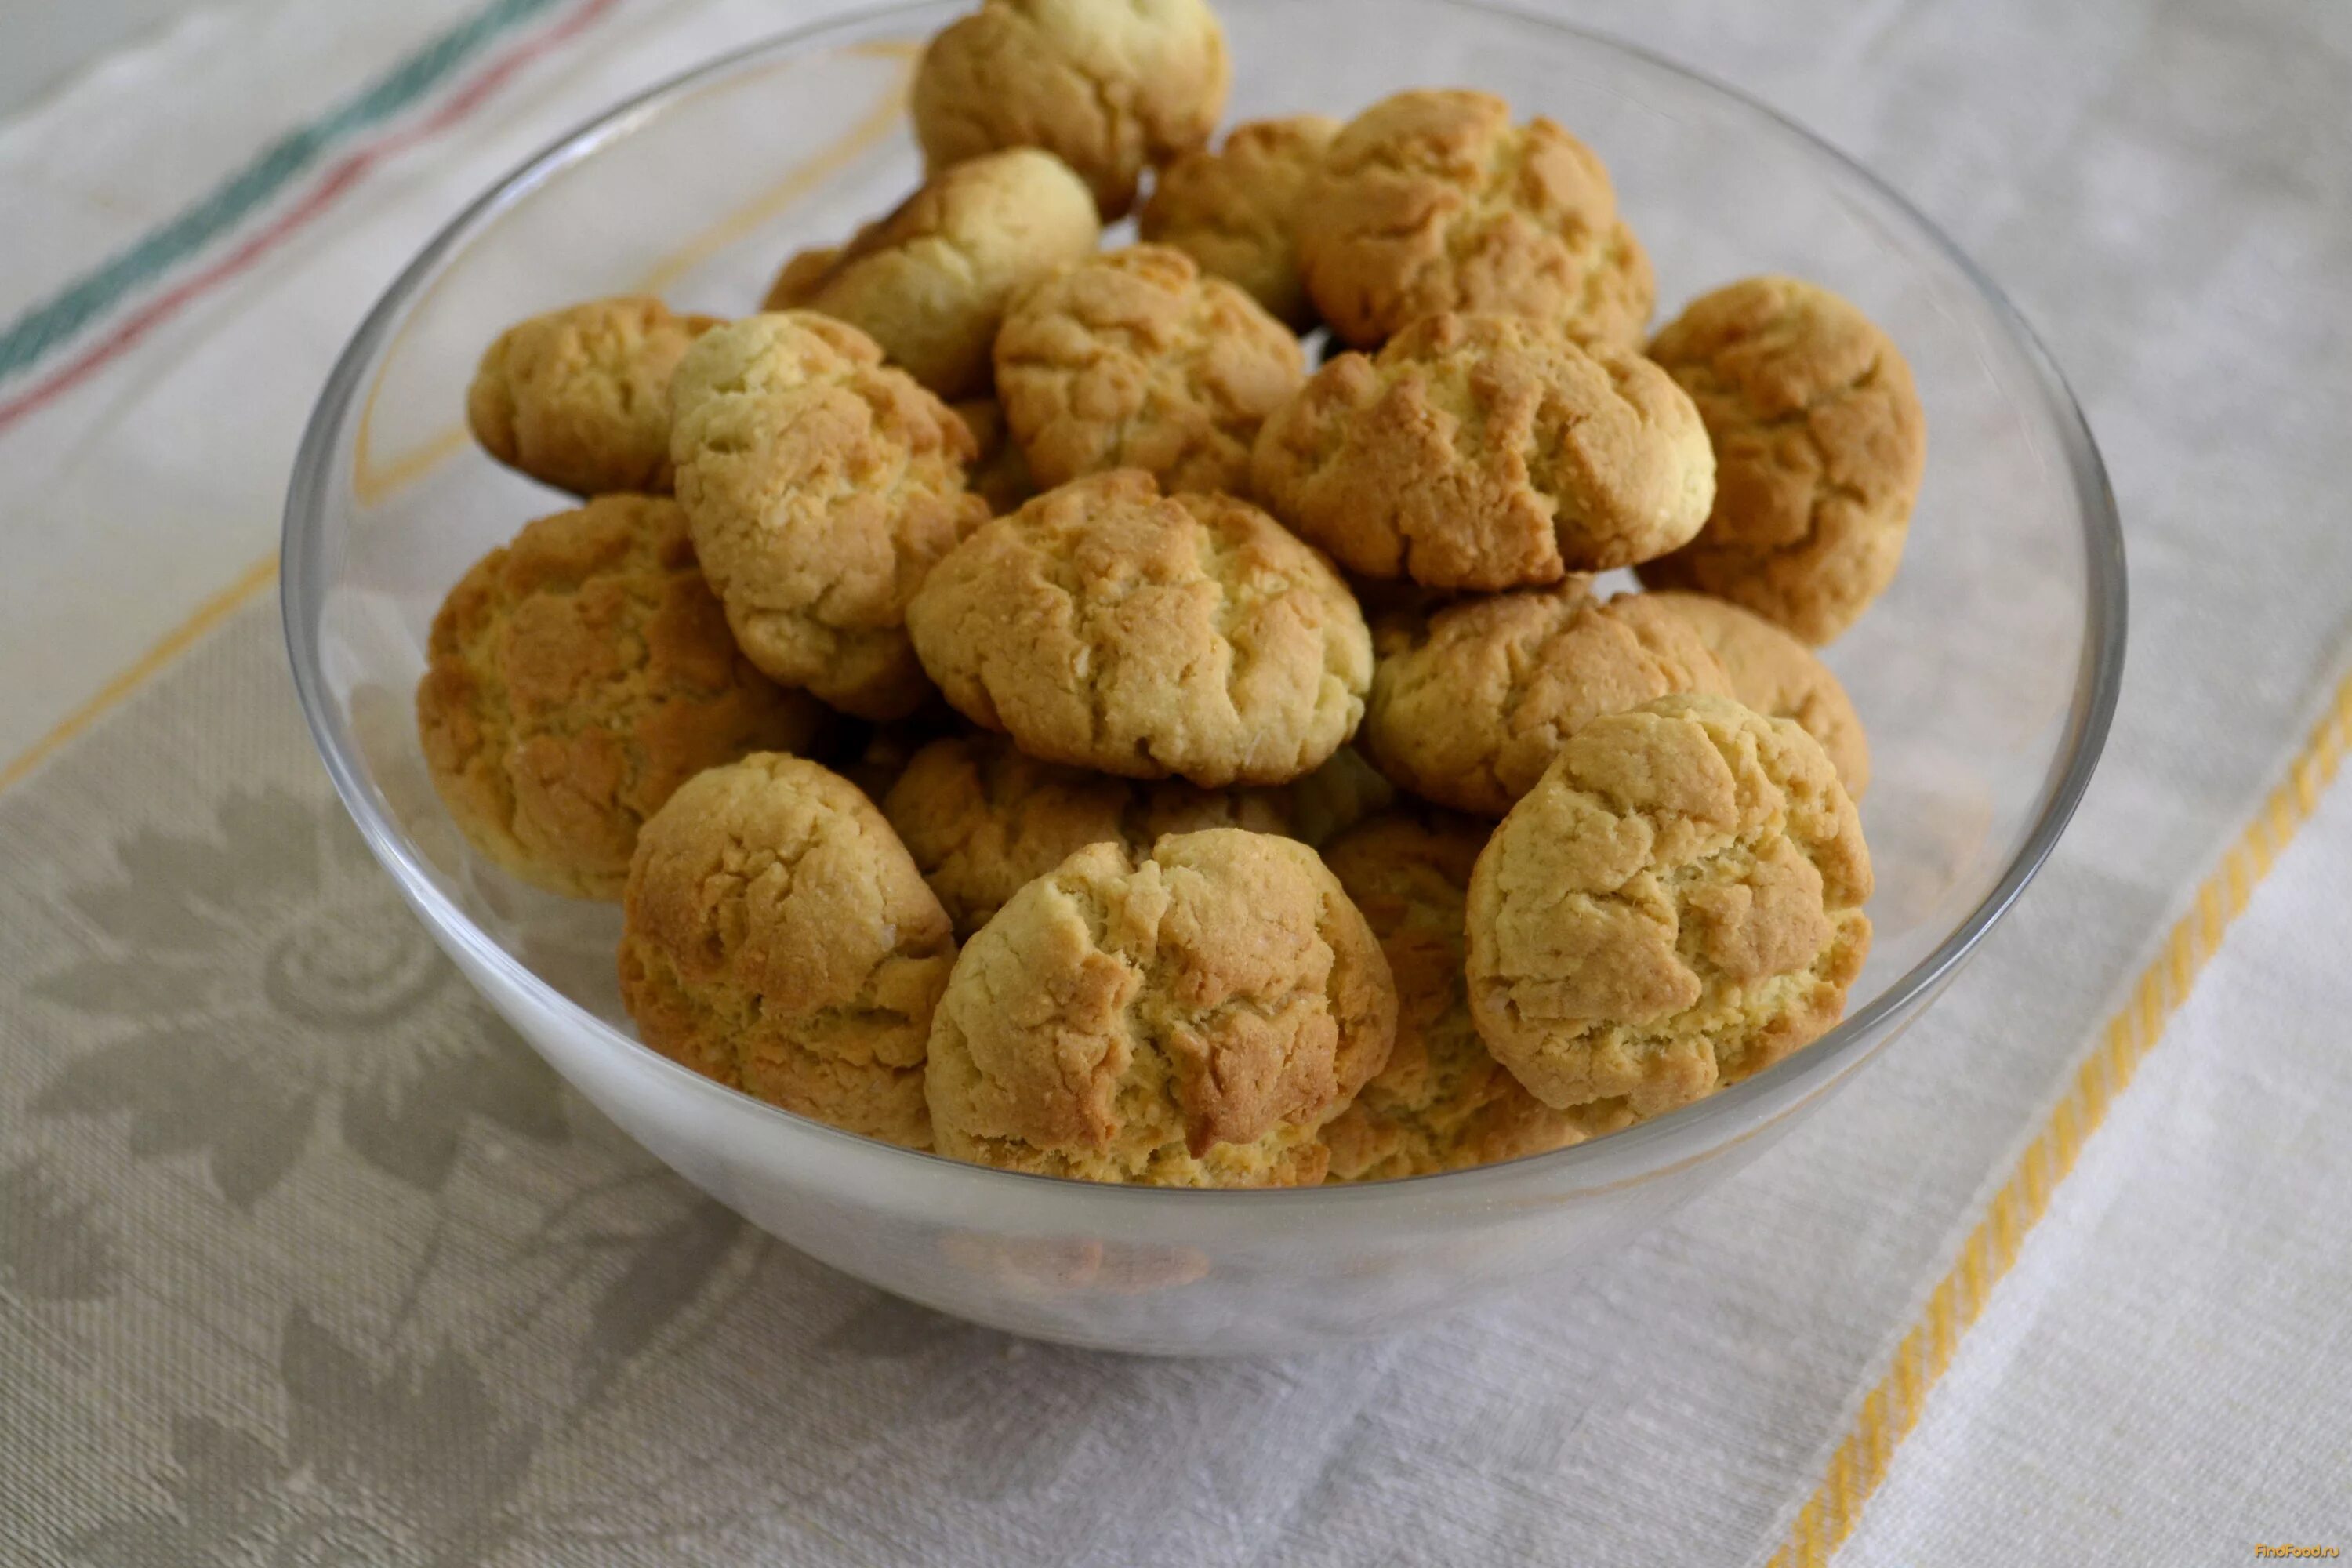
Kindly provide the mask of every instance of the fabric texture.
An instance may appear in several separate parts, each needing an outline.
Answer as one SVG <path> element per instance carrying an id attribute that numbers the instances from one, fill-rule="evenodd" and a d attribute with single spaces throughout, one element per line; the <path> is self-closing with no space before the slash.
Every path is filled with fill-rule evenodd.
<path id="1" fill-rule="evenodd" d="M 1762 1563 L 1778 1551 L 1927 1289 L 2212 858 L 2280 773 L 2352 633 L 2352 531 L 2341 527 L 2342 410 L 2352 406 L 2352 209 L 2345 205 L 2352 11 L 2262 0 L 2221 14 L 2134 0 L 1719 6 L 1603 0 L 1573 14 L 1740 84 L 1848 149 L 1911 195 L 2008 289 L 2074 381 L 2112 468 L 2132 551 L 2133 655 L 2105 763 L 2049 868 L 1938 1005 L 1838 1100 L 1744 1173 L 1584 1278 L 1391 1342 L 1285 1363 L 1157 1363 L 1032 1346 L 888 1300 L 774 1245 L 663 1171 L 557 1082 L 440 961 L 335 805 L 294 710 L 271 605 L 257 600 L 0 797 L 0 1543 L 35 1562 L 1409 1563 L 1481 1561 Z M 2338 1030 L 2347 813 L 2340 787 L 2265 888 L 2037 1228 L 1865 1513 L 1847 1558 L 1874 1564 L 2245 1556 L 2258 1542 L 2342 1545 L 2343 1253 L 2325 1226 L 2352 1177 L 2336 1112 L 2352 1094 Z M 299 424 L 339 344 L 431 228 L 520 157 L 626 91 L 816 13 L 764 0 L 574 0 L 531 11 L 239 219 L 0 374 L 0 757 L 18 754 L 270 545 Z M 325 119 L 476 12 L 451 0 L 342 26 L 342 6 L 230 6 L 122 58 L 0 132 L 2 333 L 303 125 Z"/>

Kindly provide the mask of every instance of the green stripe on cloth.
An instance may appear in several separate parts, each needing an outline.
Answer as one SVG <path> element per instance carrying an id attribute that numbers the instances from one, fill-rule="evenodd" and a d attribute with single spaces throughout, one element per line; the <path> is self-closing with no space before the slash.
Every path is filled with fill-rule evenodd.
<path id="1" fill-rule="evenodd" d="M 271 200 L 336 143 L 398 114 L 440 86 L 457 68 L 499 35 L 557 5 L 562 0 L 493 0 L 492 4 L 428 41 L 359 93 L 321 117 L 278 139 L 191 206 L 47 299 L 24 311 L 0 333 L 0 380 L 25 372 L 143 286 L 231 231 Z"/>

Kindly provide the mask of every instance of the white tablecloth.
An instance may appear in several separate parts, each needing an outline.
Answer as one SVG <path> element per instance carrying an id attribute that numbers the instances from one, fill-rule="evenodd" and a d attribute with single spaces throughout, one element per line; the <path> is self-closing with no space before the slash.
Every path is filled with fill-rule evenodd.
<path id="1" fill-rule="evenodd" d="M 813 12 L 749 0 L 418 0 L 403 7 L 247 3 L 200 13 L 0 131 L 0 759 L 19 756 L 0 807 L 0 1542 L 37 1561 L 1385 1563 L 1823 1561 L 1877 1563 L 2230 1561 L 2269 1542 L 2347 1544 L 2343 1201 L 2352 1184 L 2341 1001 L 2352 825 L 2339 788 L 2284 853 L 2178 1016 L 2134 987 L 2336 690 L 2352 606 L 2342 475 L 2352 370 L 2352 11 L 2326 0 L 2205 10 L 2140 4 L 1583 5 L 1573 15 L 1726 77 L 1825 133 L 1907 191 L 2004 283 L 2074 378 L 2113 468 L 2132 550 L 2132 663 L 2105 766 L 2051 868 L 1933 1014 L 1833 1105 L 1756 1165 L 1588 1279 L 1385 1345 L 1292 1363 L 1166 1366 L 1030 1347 L 888 1301 L 761 1240 L 658 1171 L 552 1080 L 434 958 L 342 824 L 290 708 L 265 595 L 187 618 L 267 559 L 299 420 L 357 315 L 428 232 L 493 176 L 621 92 Z M 2065 1101 L 2090 1051 L 2116 1053 L 2103 1122 Z"/>

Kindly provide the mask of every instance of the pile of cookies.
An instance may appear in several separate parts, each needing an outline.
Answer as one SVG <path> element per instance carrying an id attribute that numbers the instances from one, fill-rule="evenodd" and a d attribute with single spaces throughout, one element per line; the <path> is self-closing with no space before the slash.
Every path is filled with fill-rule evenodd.
<path id="1" fill-rule="evenodd" d="M 1855 709 L 1812 650 L 1847 628 L 1895 575 L 1924 461 L 1923 416 L 1901 354 L 1857 309 L 1820 287 L 1778 276 L 1730 283 L 1645 339 L 1656 284 L 1600 158 L 1560 127 L 1473 90 L 1405 91 L 1341 122 L 1312 115 L 1241 125 L 1212 147 L 1231 75 L 1220 24 L 1201 0 L 988 0 L 928 45 L 911 97 L 928 180 L 898 207 L 838 244 L 790 258 L 756 313 L 720 321 L 630 298 L 581 303 L 516 325 L 488 348 L 468 398 L 469 424 L 490 457 L 580 499 L 477 563 L 441 607 L 417 703 L 425 752 L 450 812 L 484 856 L 541 888 L 622 903 L 621 991 L 647 1045 L 743 1092 L 850 1131 L 993 1166 L 1097 1181 L 1199 1186 L 1291 1185 L 1423 1174 L 1559 1148 L 1680 1106 L 1771 1064 L 1832 1026 L 1868 950 L 1871 869 L 1855 808 L 1870 763 Z M 1647 591 L 1603 595 L 1593 575 L 1625 566 Z M 1104 247 L 1132 208 L 1140 241 Z"/>

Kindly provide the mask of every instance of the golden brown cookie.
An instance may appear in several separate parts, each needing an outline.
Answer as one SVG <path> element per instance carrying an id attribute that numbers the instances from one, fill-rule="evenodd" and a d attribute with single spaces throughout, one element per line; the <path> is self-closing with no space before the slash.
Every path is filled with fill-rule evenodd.
<path id="1" fill-rule="evenodd" d="M 754 1097 L 841 1128 L 918 1149 L 931 1142 L 922 1085 L 926 1036 L 956 955 L 948 919 L 878 811 L 849 783 L 809 761 L 763 752 L 696 776 L 644 828 L 628 879 L 618 962 L 622 996 L 646 1043 L 676 1061 Z"/>
<path id="2" fill-rule="evenodd" d="M 1728 677 L 1688 620 L 1634 595 L 1595 603 L 1580 578 L 1561 586 L 1463 600 L 1427 615 L 1402 613 L 1385 617 L 1375 626 L 1376 672 L 1361 736 L 1366 750 L 1392 781 L 1425 799 L 1491 817 L 1501 816 L 1538 779 L 1566 741 L 1593 719 L 1676 692 L 1733 693 Z"/>
<path id="3" fill-rule="evenodd" d="M 1662 591 L 1643 596 L 1685 619 L 1722 665 L 1733 697 L 1768 717 L 1791 719 L 1814 737 L 1829 756 L 1850 796 L 1859 803 L 1869 786 L 1870 757 L 1864 726 L 1842 683 L 1811 649 L 1768 620 L 1727 601 L 1698 594 Z"/>
<path id="4" fill-rule="evenodd" d="M 703 565 L 744 651 L 766 673 L 859 717 L 885 720 L 910 713 L 929 693 L 904 632 L 904 607 L 928 568 L 988 514 L 985 501 L 965 490 L 964 469 L 975 450 L 971 430 L 944 405 L 901 372 L 882 365 L 879 347 L 852 326 L 810 311 L 751 316 L 704 335 L 680 363 L 674 384 L 677 487 Z"/>
<path id="5" fill-rule="evenodd" d="M 760 749 L 803 750 L 817 731 L 823 710 L 803 693 L 777 688 L 740 655 L 698 566 L 678 506 L 666 499 L 614 494 L 535 521 L 477 563 L 451 591 L 436 617 L 415 705 L 423 749 L 436 787 L 455 820 L 484 855 L 528 882 L 574 897 L 618 899 L 642 824 L 693 773 Z"/>
<path id="6" fill-rule="evenodd" d="M 1297 391 L 1306 376 L 1298 339 L 1234 285 L 1202 273 L 1186 254 L 1165 247 L 1139 246 L 1097 257 L 1026 292 L 1007 313 L 994 349 L 997 393 L 1008 422 L 1038 483 L 1050 487 L 1089 473 L 1121 468 L 1145 468 L 1172 490 L 1246 490 L 1254 440 L 1265 417 Z"/>
<path id="7" fill-rule="evenodd" d="M 982 1164 L 1096 1181 L 1179 1186 L 1288 1186 L 1319 1182 L 1329 1157 L 1317 1132 L 1387 1059 L 1395 1026 L 1396 1000 L 1384 959 L 1363 919 L 1312 850 L 1287 838 L 1221 828 L 1163 837 L 1146 858 L 1108 841 L 1089 846 L 1022 889 L 967 945 L 933 1018 L 927 1079 L 938 1151 Z"/>
<path id="8" fill-rule="evenodd" d="M 1071 482 L 982 527 L 935 567 L 908 609 L 908 626 L 925 668 L 950 702 L 981 726 L 1007 733 L 1031 756 L 1131 777 L 1181 776 L 1205 787 L 1287 782 L 1318 768 L 1355 730 L 1371 675 L 1370 640 L 1351 595 L 1326 561 L 1249 504 L 1221 494 L 1162 497 L 1148 474 L 1123 469 Z"/>
<path id="9" fill-rule="evenodd" d="M 1648 560 L 1690 539 L 1706 520 L 1714 491 L 1714 458 L 1692 400 L 1646 358 L 1613 348 L 1583 349 L 1534 324 L 1510 317 L 1440 315 L 1414 321 L 1373 357 L 1348 353 L 1324 364 L 1298 395 L 1265 422 L 1254 457 L 1255 493 L 1281 519 L 1353 572 L 1374 578 L 1409 577 L 1431 587 L 1489 590 L 1556 582 L 1568 572 L 1601 570 Z"/>
<path id="10" fill-rule="evenodd" d="M 1364 110 L 1333 140 L 1299 202 L 1296 238 L 1305 281 L 1318 309 L 1341 340 L 1362 348 L 1375 345 L 1419 318 L 1448 310 L 1527 316 L 1581 341 L 1632 349 L 1638 342 L 1654 300 L 1655 280 L 1645 252 L 1620 217 L 1607 170 L 1591 149 L 1545 117 L 1514 127 L 1507 103 L 1482 92 L 1425 89 L 1399 93 Z"/>
<path id="11" fill-rule="evenodd" d="M 1324 1131 L 1334 1180 L 1383 1180 L 1464 1168 L 1565 1147 L 1630 1123 L 1632 1117 L 1621 1101 L 1555 1110 L 1538 1100 L 1493 1058 L 1477 1034 L 1467 1006 L 1463 911 L 1473 867 L 1492 829 L 1492 823 L 1449 815 L 1399 812 L 1372 818 L 1338 839 L 1325 852 L 1326 861 L 1380 942 L 1396 985 L 1399 1005 L 1396 1043 L 1387 1064 Z"/>
<path id="12" fill-rule="evenodd" d="M 696 338 L 721 323 L 716 317 L 674 314 L 657 298 L 625 297 L 585 302 L 524 321 L 504 331 L 484 354 L 467 395 L 467 421 L 477 440 L 496 459 L 544 482 L 584 497 L 616 492 L 667 492 L 671 487 L 668 384 L 676 366 Z"/>
<path id="13" fill-rule="evenodd" d="M 1050 872 L 1076 851 L 1096 842 L 1118 843 L 1133 855 L 1145 855 L 1163 835 L 1233 826 L 1266 833 L 1286 833 L 1291 826 L 1285 793 L 1267 789 L 1205 790 L 1174 780 L 1137 781 L 1040 762 L 1024 755 L 998 735 L 973 735 L 936 741 L 913 756 L 883 804 L 884 812 L 950 915 L 960 937 L 970 938 L 1025 883 Z"/>
<path id="14" fill-rule="evenodd" d="M 1058 158 L 1032 148 L 1013 148 L 944 168 L 886 217 L 867 226 L 839 250 L 802 254 L 788 263 L 769 291 L 763 310 L 815 310 L 861 328 L 881 346 L 888 361 L 944 398 L 967 397 L 990 385 L 992 345 L 1008 303 L 1028 286 L 1095 252 L 1100 226 L 1089 190 Z"/>
<path id="15" fill-rule="evenodd" d="M 1203 0 L 988 0 L 930 40 L 917 68 L 910 102 L 916 129 L 930 172 L 1003 147 L 1035 146 L 1056 154 L 1088 184 L 1105 221 L 1123 216 L 1132 202 L 1141 170 L 1204 143 L 1223 110 L 1231 71 L 1221 26 Z"/>
<path id="16" fill-rule="evenodd" d="M 1621 1098 L 1643 1117 L 1679 1106 L 1769 1066 L 1833 1026 L 1869 949 L 1871 866 L 1855 812 L 1822 747 L 1793 721 L 1767 719 L 1724 697 L 1675 696 L 1587 723 L 1496 829 L 1472 877 L 1467 907 L 1469 1005 L 1487 1047 L 1540 1100 L 1558 1109 Z"/>
<path id="17" fill-rule="evenodd" d="M 992 397 L 961 401 L 952 407 L 972 433 L 978 449 L 968 471 L 968 487 L 986 500 L 992 514 L 1002 515 L 1016 510 L 1037 494 L 1037 487 L 1017 443 L 1012 439 L 999 404 Z"/>
<path id="18" fill-rule="evenodd" d="M 1303 189 L 1341 124 L 1322 115 L 1302 115 L 1238 124 L 1216 152 L 1202 149 L 1182 154 L 1161 170 L 1139 216 L 1139 236 L 1147 242 L 1169 245 L 1190 255 L 1206 273 L 1225 279 L 1247 291 L 1269 314 L 1296 330 L 1306 331 L 1318 320 L 1300 273 L 1295 239 L 1296 216 Z"/>
<path id="19" fill-rule="evenodd" d="M 1926 421 L 1908 366 L 1890 339 L 1851 303 L 1819 287 L 1786 277 L 1761 277 L 1737 282 L 1696 300 L 1654 338 L 1649 353 L 1695 399 L 1717 452 L 1717 487 L 1706 525 L 1688 544 L 1641 570 L 1645 585 L 1694 590 L 1734 601 L 1818 647 L 1839 636 L 1894 579 L 1926 463 Z"/>

